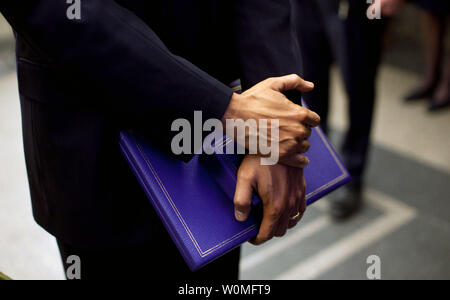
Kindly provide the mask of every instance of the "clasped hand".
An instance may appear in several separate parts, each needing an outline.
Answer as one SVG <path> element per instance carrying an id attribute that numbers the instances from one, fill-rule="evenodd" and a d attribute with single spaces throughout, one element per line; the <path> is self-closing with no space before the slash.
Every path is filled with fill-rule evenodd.
<path id="1" fill-rule="evenodd" d="M 303 92 L 308 92 L 315 88 L 313 84 L 305 81 L 297 75 L 289 75 L 284 77 L 270 78 L 260 83 L 240 95 L 235 94 L 232 99 L 223 119 L 244 120 L 278 119 L 279 133 L 276 140 L 270 136 L 268 139 L 279 144 L 279 163 L 275 165 L 261 165 L 260 155 L 247 155 L 240 166 L 234 200 L 235 208 L 235 216 L 238 221 L 245 221 L 249 216 L 251 209 L 251 200 L 253 191 L 257 192 L 263 202 L 263 218 L 258 235 L 251 242 L 256 245 L 262 244 L 274 237 L 281 237 L 291 228 L 297 225 L 306 209 L 306 203 L 305 194 L 306 186 L 303 169 L 310 161 L 302 155 L 308 151 L 310 146 L 308 139 L 311 134 L 311 128 L 319 125 L 320 117 L 315 113 L 299 105 L 295 104 L 284 96 L 283 91 L 296 90 Z M 256 130 L 256 134 L 260 134 L 261 130 Z"/>

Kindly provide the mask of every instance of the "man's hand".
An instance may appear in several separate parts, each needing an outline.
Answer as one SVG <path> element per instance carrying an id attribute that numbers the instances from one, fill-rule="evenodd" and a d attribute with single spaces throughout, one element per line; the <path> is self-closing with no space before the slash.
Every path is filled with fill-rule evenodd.
<path id="1" fill-rule="evenodd" d="M 319 115 L 305 108 L 290 101 L 282 92 L 292 90 L 303 92 L 311 91 L 314 87 L 312 83 L 305 81 L 297 75 L 289 75 L 287 76 L 267 79 L 241 94 L 234 94 L 227 110 L 221 121 L 226 125 L 226 120 L 255 120 L 259 127 L 259 120 L 278 120 L 278 137 L 274 137 L 269 127 L 267 130 L 259 130 L 262 128 L 254 128 L 245 132 L 245 137 L 235 137 L 235 141 L 245 140 L 245 147 L 248 148 L 249 140 L 257 140 L 255 141 L 267 140 L 269 144 L 279 145 L 279 162 L 285 165 L 302 168 L 308 163 L 307 157 L 299 155 L 308 151 L 310 143 L 306 140 L 311 136 L 311 127 L 315 127 L 319 125 L 320 121 Z M 264 136 L 260 136 L 261 132 L 265 132 Z"/>
<path id="2" fill-rule="evenodd" d="M 294 227 L 301 218 L 306 209 L 306 204 L 305 193 L 306 185 L 303 173 L 303 169 L 281 165 L 265 166 L 260 165 L 259 157 L 255 156 L 246 156 L 241 165 L 238 172 L 238 178 L 234 200 L 235 208 L 235 216 L 238 221 L 244 221 L 248 218 L 251 208 L 251 201 L 253 190 L 257 191 L 262 200 L 263 206 L 263 218 L 259 232 L 256 238 L 250 242 L 258 246 L 274 237 L 280 237 L 284 235 L 288 229 Z"/>

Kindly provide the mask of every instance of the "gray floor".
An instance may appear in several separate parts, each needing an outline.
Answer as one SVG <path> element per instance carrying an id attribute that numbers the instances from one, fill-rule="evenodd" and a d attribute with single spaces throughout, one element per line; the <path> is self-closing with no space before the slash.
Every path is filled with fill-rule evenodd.
<path id="1" fill-rule="evenodd" d="M 325 198 L 310 208 L 299 226 L 282 239 L 276 239 L 261 247 L 244 245 L 241 266 L 241 279 L 367 279 L 367 258 L 373 254 L 381 258 L 381 274 L 383 279 L 450 279 L 450 109 L 434 115 L 427 114 L 423 101 L 406 106 L 401 100 L 402 95 L 420 79 L 417 67 L 403 68 L 404 63 L 386 64 L 381 68 L 378 85 L 379 96 L 376 113 L 372 152 L 368 169 L 365 196 L 366 204 L 361 214 L 346 223 L 334 223 L 327 215 L 328 204 Z M 2 36 L 8 35 L 0 20 L 0 271 L 18 279 L 63 279 L 62 269 L 54 239 L 35 224 L 32 218 L 21 139 L 20 111 L 11 39 L 3 42 Z M 333 70 L 331 123 L 333 128 L 333 137 L 337 145 L 347 125 L 345 114 L 346 103 L 338 70 Z M 397 54 L 393 53 L 387 61 L 393 60 Z"/>
<path id="2" fill-rule="evenodd" d="M 303 279 L 367 279 L 366 274 L 367 266 L 366 259 L 373 254 L 382 258 L 382 279 L 450 279 L 450 203 L 450 174 L 433 168 L 383 148 L 375 145 L 372 155 L 367 180 L 366 206 L 356 218 L 344 223 L 334 223 L 328 219 L 324 226 L 315 228 L 314 223 L 321 219 L 327 220 L 326 205 L 312 206 L 300 227 L 283 239 L 294 240 L 300 235 L 305 227 L 312 226 L 317 230 L 286 248 L 269 255 L 259 264 L 252 264 L 252 259 L 260 254 L 283 240 L 276 240 L 261 249 L 250 246 L 244 247 L 244 257 L 242 265 L 242 279 L 298 278 Z M 400 204 L 400 208 L 391 211 L 380 205 L 379 200 L 390 202 L 395 205 Z M 296 266 L 302 273 L 290 272 L 292 265 Z M 381 230 L 385 230 L 381 236 L 370 238 L 366 235 L 377 235 Z M 336 246 L 344 241 L 350 249 Z M 392 219 L 384 218 L 392 212 Z M 388 228 L 379 225 L 384 222 Z M 322 253 L 332 251 L 327 255 Z"/>

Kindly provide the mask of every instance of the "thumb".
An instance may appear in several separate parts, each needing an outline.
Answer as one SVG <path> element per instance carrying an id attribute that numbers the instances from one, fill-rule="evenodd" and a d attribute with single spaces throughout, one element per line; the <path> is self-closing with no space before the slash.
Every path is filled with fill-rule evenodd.
<path id="1" fill-rule="evenodd" d="M 274 78 L 271 84 L 271 87 L 275 90 L 279 92 L 283 92 L 292 90 L 296 90 L 302 92 L 308 92 L 314 89 L 314 84 L 311 82 L 306 81 L 299 76 L 295 74 L 290 74 L 292 75 L 288 75 Z"/>
<path id="2" fill-rule="evenodd" d="M 243 179 L 238 177 L 235 194 L 234 198 L 235 212 L 235 217 L 238 221 L 243 222 L 247 219 L 250 213 L 251 209 L 251 200 L 253 192 L 252 184 L 249 180 Z"/>

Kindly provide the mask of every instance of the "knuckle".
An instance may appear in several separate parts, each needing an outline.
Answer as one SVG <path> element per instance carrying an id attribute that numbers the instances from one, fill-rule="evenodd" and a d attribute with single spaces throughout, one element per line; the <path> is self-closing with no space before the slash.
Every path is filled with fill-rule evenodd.
<path id="1" fill-rule="evenodd" d="M 308 157 L 307 157 L 304 155 L 299 155 L 298 157 L 299 161 L 301 161 L 303 163 L 309 163 L 309 161 Z"/>
<path id="2" fill-rule="evenodd" d="M 296 148 L 298 147 L 298 143 L 294 137 L 290 139 L 289 140 L 286 144 L 286 148 L 285 151 L 287 155 L 292 153 L 295 152 Z"/>
<path id="3" fill-rule="evenodd" d="M 269 238 L 267 234 L 261 234 L 258 241 L 259 241 L 260 245 L 261 244 L 269 240 Z"/>
<path id="4" fill-rule="evenodd" d="M 312 134 L 312 132 L 310 128 L 307 128 L 306 133 L 306 135 L 305 140 L 310 138 Z"/>
<path id="5" fill-rule="evenodd" d="M 284 227 L 278 230 L 274 235 L 276 237 L 283 237 L 287 232 L 287 228 L 288 224 L 286 224 L 286 227 Z"/>
<path id="6" fill-rule="evenodd" d="M 298 120 L 303 121 L 305 121 L 307 117 L 308 114 L 307 114 L 306 110 L 301 107 L 298 107 L 296 114 Z"/>
<path id="7" fill-rule="evenodd" d="M 258 101 L 259 99 L 259 98 L 256 92 L 252 91 L 251 92 L 247 94 L 247 100 L 250 101 Z"/>
<path id="8" fill-rule="evenodd" d="M 282 214 L 282 210 L 281 209 L 277 207 L 278 208 L 273 208 L 269 215 L 271 219 L 278 219 L 280 218 Z"/>
<path id="9" fill-rule="evenodd" d="M 273 236 L 271 234 L 265 233 L 267 234 L 263 234 L 262 233 L 261 238 L 262 243 L 266 242 L 272 239 Z"/>
<path id="10" fill-rule="evenodd" d="M 271 84 L 273 84 L 276 80 L 276 78 L 272 77 L 270 77 L 266 79 L 265 82 L 270 85 Z"/>
<path id="11" fill-rule="evenodd" d="M 309 141 L 304 141 L 303 144 L 303 148 L 304 152 L 308 152 L 310 149 L 311 145 Z"/>
<path id="12" fill-rule="evenodd" d="M 247 170 L 244 170 L 240 169 L 237 176 L 239 181 L 251 181 L 253 178 L 253 173 Z"/>
<path id="13" fill-rule="evenodd" d="M 287 207 L 289 201 L 287 197 L 285 197 L 287 196 L 283 197 L 282 201 L 277 202 L 274 206 L 274 210 L 281 215 L 284 213 Z"/>
<path id="14" fill-rule="evenodd" d="M 240 198 L 236 198 L 235 200 L 234 198 L 234 205 L 239 208 L 243 208 L 247 206 L 247 203 L 245 202 L 246 201 Z"/>
<path id="15" fill-rule="evenodd" d="M 300 84 L 302 79 L 301 78 L 298 74 L 292 74 L 288 76 L 290 77 L 289 78 L 292 80 L 294 80 L 297 85 Z"/>
<path id="16" fill-rule="evenodd" d="M 305 166 L 309 165 L 310 162 L 308 158 L 304 156 L 301 156 L 300 158 L 300 162 Z"/>
<path id="17" fill-rule="evenodd" d="M 307 131 L 304 127 L 300 127 L 297 131 L 297 136 L 302 139 L 305 139 L 308 135 L 307 136 Z"/>
<path id="18" fill-rule="evenodd" d="M 264 244 L 268 239 L 266 239 L 266 235 L 262 233 L 259 233 L 257 237 L 255 239 L 253 244 L 257 246 Z"/>
<path id="19" fill-rule="evenodd" d="M 286 158 L 289 154 L 289 153 L 288 149 L 284 147 L 280 147 L 279 154 L 281 158 Z"/>
<path id="20" fill-rule="evenodd" d="M 302 78 L 297 74 L 294 74 L 292 75 L 294 79 L 295 77 L 295 80 L 302 80 Z"/>

